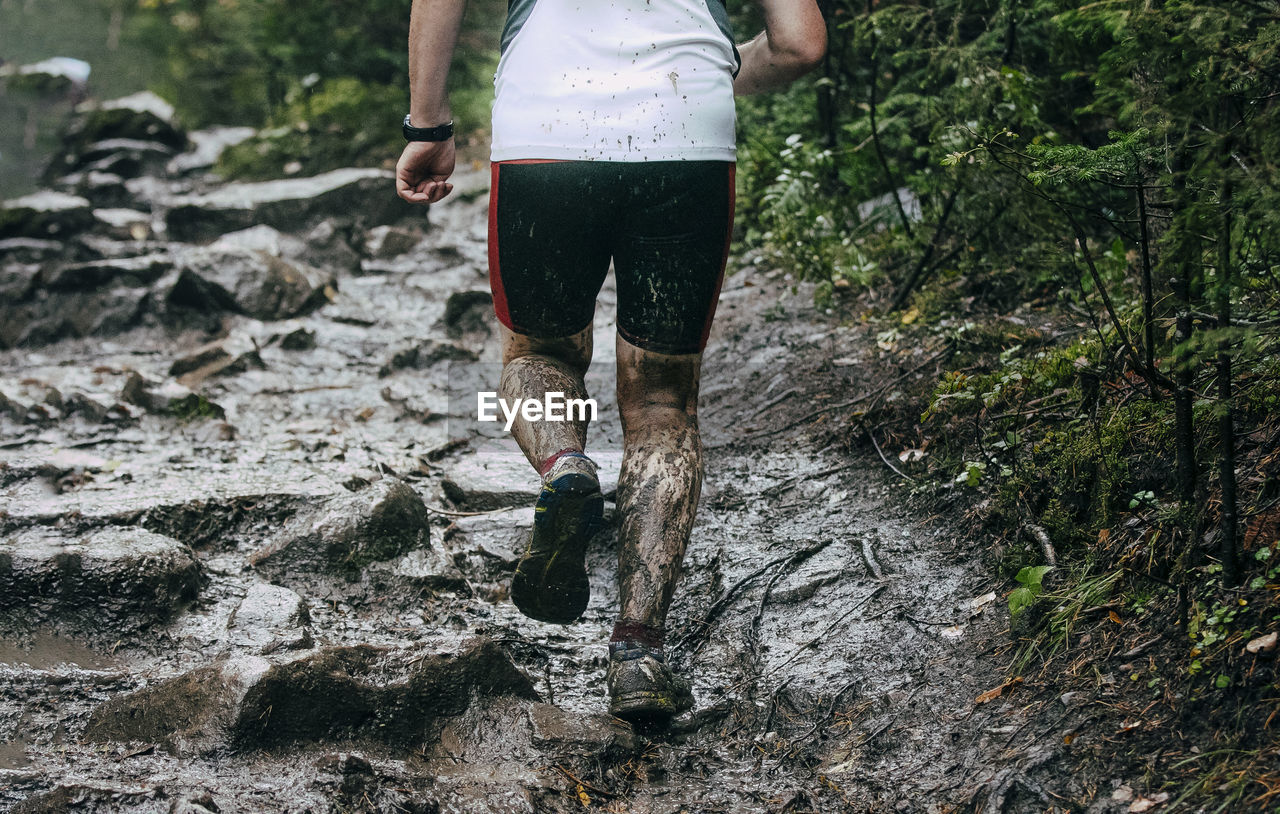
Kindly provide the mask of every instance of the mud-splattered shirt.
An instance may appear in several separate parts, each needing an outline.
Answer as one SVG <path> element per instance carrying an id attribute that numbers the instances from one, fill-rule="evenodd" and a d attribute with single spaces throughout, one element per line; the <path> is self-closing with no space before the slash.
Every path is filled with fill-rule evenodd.
<path id="1" fill-rule="evenodd" d="M 627 161 L 735 159 L 733 77 L 740 66 L 723 0 L 510 0 L 497 75 L 492 132 L 492 160 L 543 159 Z"/>

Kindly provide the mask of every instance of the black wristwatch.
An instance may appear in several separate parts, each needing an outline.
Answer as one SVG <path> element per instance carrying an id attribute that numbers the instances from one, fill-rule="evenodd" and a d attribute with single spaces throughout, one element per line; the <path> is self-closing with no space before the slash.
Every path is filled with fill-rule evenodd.
<path id="1" fill-rule="evenodd" d="M 410 121 L 410 114 L 405 115 L 402 128 L 405 141 L 419 141 L 436 142 L 445 141 L 453 137 L 453 121 L 435 127 L 425 128 L 414 127 Z"/>

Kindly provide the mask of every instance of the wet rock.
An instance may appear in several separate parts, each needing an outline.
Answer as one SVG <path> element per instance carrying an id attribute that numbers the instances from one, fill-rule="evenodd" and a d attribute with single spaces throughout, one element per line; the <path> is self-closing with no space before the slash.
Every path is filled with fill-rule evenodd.
<path id="1" fill-rule="evenodd" d="M 265 365 L 257 349 L 250 338 L 233 336 L 203 346 L 191 353 L 174 361 L 168 370 L 170 375 L 178 378 L 178 383 L 191 389 L 207 378 L 236 375 L 251 369 L 265 369 Z"/>
<path id="2" fill-rule="evenodd" d="M 532 506 L 540 486 L 538 476 L 512 439 L 490 440 L 476 447 L 474 453 L 460 459 L 448 469 L 440 484 L 446 497 L 460 506 L 475 511 Z M 602 493 L 607 496 L 616 491 L 616 485 L 621 463 L 621 450 L 606 449 L 592 450 L 587 451 L 597 464 Z"/>
<path id="3" fill-rule="evenodd" d="M 268 654 L 282 650 L 308 649 L 313 644 L 309 628 L 310 618 L 304 599 L 298 594 L 284 587 L 263 583 L 256 583 L 228 619 L 228 629 L 234 646 L 243 647 L 261 654 Z"/>
<path id="4" fill-rule="evenodd" d="M 331 277 L 317 269 L 254 250 L 206 247 L 185 249 L 176 253 L 175 262 L 176 273 L 159 284 L 166 304 L 198 310 L 203 313 L 220 310 L 238 312 L 263 320 L 283 319 L 312 311 L 328 301 L 327 291 L 335 284 Z"/>
<path id="5" fill-rule="evenodd" d="M 452 293 L 447 299 L 442 322 L 447 334 L 456 340 L 466 334 L 480 332 L 489 333 L 494 320 L 492 295 L 489 291 L 473 290 Z"/>
<path id="6" fill-rule="evenodd" d="M 550 704 L 538 703 L 530 706 L 529 717 L 534 744 L 549 750 L 559 756 L 604 759 L 622 757 L 635 753 L 638 741 L 631 727 L 619 719 L 604 715 L 587 715 L 569 712 Z"/>
<path id="7" fill-rule="evenodd" d="M 323 222 L 312 230 L 305 240 L 264 225 L 259 225 L 223 235 L 211 244 L 211 248 L 233 248 L 254 250 L 292 261 L 298 261 L 314 267 L 331 271 L 351 271 L 358 270 L 360 262 L 350 244 L 350 230 L 339 226 L 330 219 Z"/>
<path id="8" fill-rule="evenodd" d="M 170 153 L 186 149 L 186 135 L 176 123 L 173 107 L 154 93 L 145 91 L 99 104 L 85 104 L 76 110 L 81 115 L 71 126 L 64 141 L 64 154 L 53 162 L 49 170 L 58 176 L 86 162 L 84 157 L 91 154 L 91 145 L 118 140 L 152 143 L 160 145 Z"/>
<path id="9" fill-rule="evenodd" d="M 64 244 L 58 241 L 19 237 L 0 240 L 0 258 L 6 266 L 13 264 L 25 264 L 36 263 L 61 254 L 64 250 Z"/>
<path id="10" fill-rule="evenodd" d="M 523 553 L 528 536 L 533 524 L 534 513 L 531 501 L 528 505 L 503 511 L 457 519 L 454 524 L 455 533 L 463 539 L 451 542 L 451 547 L 465 551 L 468 556 L 476 556 L 489 562 L 490 567 L 485 569 L 494 572 L 490 576 L 504 575 L 512 571 Z"/>
<path id="11" fill-rule="evenodd" d="M 306 252 L 306 244 L 297 238 L 283 233 L 269 226 L 261 224 L 223 235 L 210 245 L 210 249 L 237 249 L 258 251 L 276 257 L 297 258 Z"/>
<path id="12" fill-rule="evenodd" d="M 272 669 L 272 663 L 259 655 L 224 659 L 126 695 L 114 698 L 94 710 L 82 737 L 90 741 L 140 741 L 157 743 L 177 754 L 200 752 L 216 748 L 222 740 L 233 736 L 241 725 L 240 718 L 248 694 Z"/>
<path id="13" fill-rule="evenodd" d="M 188 464 L 168 471 L 182 473 L 169 477 L 116 477 L 100 482 L 92 489 L 75 489 L 54 495 L 47 484 L 30 478 L 0 486 L 0 501 L 13 525 L 53 525 L 70 516 L 84 523 L 127 525 L 139 525 L 196 547 L 234 547 L 243 524 L 263 524 L 268 528 L 279 528 L 283 521 L 297 512 L 298 506 L 321 501 L 326 497 L 346 492 L 339 483 L 316 472 L 314 467 L 283 460 L 266 467 L 259 460 L 227 461 L 201 453 L 195 461 L 182 457 Z M 221 433 L 226 430 L 218 421 L 205 421 L 182 429 L 182 434 Z"/>
<path id="14" fill-rule="evenodd" d="M 178 377 L 190 372 L 204 368 L 222 364 L 235 358 L 224 349 L 220 343 L 211 343 L 173 362 L 168 371 L 170 376 Z"/>
<path id="15" fill-rule="evenodd" d="M 529 681 L 512 663 L 499 646 L 484 638 L 465 643 L 456 654 L 403 651 L 365 645 L 327 648 L 277 664 L 257 656 L 230 657 L 104 703 L 92 713 L 83 735 L 89 741 L 138 741 L 156 743 L 176 754 L 206 753 L 225 748 L 238 749 L 279 746 L 305 742 L 371 739 L 402 747 L 434 739 L 445 717 L 465 712 L 473 698 L 495 696 L 537 697 Z"/>
<path id="16" fill-rule="evenodd" d="M 375 564 L 368 569 L 372 577 L 389 573 L 391 582 L 407 588 L 429 591 L 454 591 L 468 596 L 472 594 L 471 587 L 452 557 L 446 553 L 435 549 L 420 549 L 408 553 L 393 564 Z"/>
<path id="17" fill-rule="evenodd" d="M 44 292 L 24 302 L 0 302 L 0 347 L 41 346 L 69 338 L 114 335 L 136 326 L 145 314 L 151 296 L 146 289 L 118 286 L 94 290 L 61 292 L 54 295 Z"/>
<path id="18" fill-rule="evenodd" d="M 172 261 L 167 252 L 134 257 L 104 259 L 66 264 L 56 268 L 47 275 L 46 288 L 54 290 L 80 290 L 95 289 L 105 286 L 146 287 L 161 278 L 172 266 Z"/>
<path id="19" fill-rule="evenodd" d="M 169 809 L 169 814 L 221 814 L 221 810 L 210 793 L 206 792 L 198 795 L 180 797 L 173 800 Z"/>
<path id="20" fill-rule="evenodd" d="M 50 190 L 44 190 L 0 203 L 0 238 L 23 237 L 42 239 L 56 237 L 63 238 L 88 228 L 93 224 L 92 210 L 89 201 L 81 197 Z"/>
<path id="21" fill-rule="evenodd" d="M 165 797 L 164 789 L 117 786 L 100 786 L 81 784 L 66 784 L 58 786 L 51 791 L 31 796 L 10 809 L 11 814 L 67 814 L 74 812 L 85 814 L 107 814 L 120 811 L 127 807 L 143 806 L 149 804 L 159 809 L 161 800 Z"/>
<path id="22" fill-rule="evenodd" d="M 54 57 L 39 62 L 22 65 L 0 65 L 0 87 L 7 91 L 31 93 L 43 96 L 55 96 L 83 92 L 91 71 L 91 65 L 83 60 L 66 57 Z"/>
<path id="23" fill-rule="evenodd" d="M 201 568 L 191 549 L 175 540 L 138 528 L 107 528 L 95 530 L 77 538 L 67 538 L 52 530 L 38 528 L 15 532 L 0 540 L 0 608 L 42 618 L 84 613 L 100 623 L 125 619 L 164 620 L 197 596 Z"/>
<path id="24" fill-rule="evenodd" d="M 127 138 L 113 138 L 85 145 L 70 167 L 73 171 L 88 173 L 95 172 L 113 175 L 121 179 L 129 179 L 159 172 L 176 151 L 171 146 L 158 142 Z"/>
<path id="25" fill-rule="evenodd" d="M 56 422 L 75 417 L 83 418 L 92 424 L 107 421 L 117 422 L 123 418 L 116 408 L 124 405 L 108 405 L 76 389 L 65 394 L 55 388 L 34 385 L 26 391 L 27 400 L 22 400 L 0 397 L 0 415 L 7 415 L 20 423 L 41 425 Z M 75 456 L 75 451 L 61 450 L 55 453 L 39 455 L 32 460 L 38 461 L 37 467 L 56 466 L 61 459 Z M 10 466 L 22 471 L 26 467 L 11 461 Z"/>
<path id="26" fill-rule="evenodd" d="M 410 486 L 396 479 L 384 479 L 355 494 L 333 498 L 325 502 L 315 511 L 294 517 L 285 526 L 278 538 L 249 556 L 250 564 L 266 572 L 283 576 L 301 569 L 316 568 L 353 576 L 369 563 L 388 560 L 416 549 L 429 547 L 429 516 L 423 500 Z"/>
<path id="27" fill-rule="evenodd" d="M 15 303 L 25 299 L 38 287 L 42 278 L 39 264 L 29 263 L 27 264 L 8 264 L 0 269 L 0 301 Z"/>
<path id="28" fill-rule="evenodd" d="M 137 210 L 124 208 L 100 208 L 92 211 L 97 224 L 95 228 L 113 238 L 122 239 L 144 240 L 151 235 L 151 215 Z"/>
<path id="29" fill-rule="evenodd" d="M 213 166 L 226 148 L 241 143 L 254 135 L 256 131 L 249 127 L 218 127 L 205 130 L 193 131 L 188 134 L 191 150 L 173 158 L 166 167 L 166 174 L 177 175 L 207 169 Z"/>
<path id="30" fill-rule="evenodd" d="M 289 333 L 284 335 L 280 339 L 280 348 L 284 350 L 293 351 L 304 351 L 316 348 L 316 341 L 315 332 L 311 330 L 303 328 L 299 328 Z"/>
<path id="31" fill-rule="evenodd" d="M 136 205 L 123 177 L 115 174 L 96 170 L 89 170 L 69 174 L 58 179 L 56 183 L 61 190 L 69 192 L 89 200 L 96 207 L 123 207 Z"/>
<path id="32" fill-rule="evenodd" d="M 770 601 L 782 605 L 793 604 L 809 600 L 821 589 L 840 582 L 843 577 L 843 572 L 838 569 L 828 569 L 817 574 L 806 575 L 797 580 L 795 584 L 777 588 L 770 593 Z"/>
<path id="33" fill-rule="evenodd" d="M 121 401 L 141 407 L 149 412 L 186 420 L 201 418 L 225 419 L 225 409 L 203 396 L 176 382 L 169 382 L 160 384 L 149 382 L 136 372 L 132 372 L 127 378 L 120 395 Z"/>
<path id="34" fill-rule="evenodd" d="M 390 259 L 405 254 L 414 248 L 423 237 L 419 231 L 384 225 L 370 229 L 364 240 L 364 252 L 367 257 L 377 260 Z"/>
<path id="35" fill-rule="evenodd" d="M 359 274 L 363 261 L 355 248 L 354 230 L 350 223 L 345 224 L 334 218 L 326 218 L 318 223 L 305 237 L 307 253 L 301 256 L 305 261 L 322 268 Z"/>
<path id="36" fill-rule="evenodd" d="M 473 362 L 478 360 L 478 354 L 457 344 L 432 340 L 427 340 L 394 352 L 391 358 L 379 370 L 379 376 L 384 377 L 402 369 L 425 369 L 442 362 Z"/>
<path id="37" fill-rule="evenodd" d="M 407 214 L 409 206 L 393 194 L 393 174 L 383 170 L 347 168 L 312 177 L 262 182 L 229 184 L 206 194 L 180 196 L 174 200 L 167 216 L 168 233 L 176 239 L 195 242 L 208 241 L 228 232 L 263 223 L 285 231 L 309 230 L 327 217 L 341 217 L 369 226 L 391 222 Z"/>
<path id="38" fill-rule="evenodd" d="M 490 450 L 465 457 L 450 468 L 440 484 L 445 495 L 457 505 L 472 512 L 532 505 L 537 496 L 538 482 L 537 474 L 517 450 L 515 456 Z"/>
<path id="39" fill-rule="evenodd" d="M 85 233 L 77 237 L 72 245 L 78 259 L 88 260 L 93 259 L 119 259 L 164 253 L 168 253 L 171 245 L 152 240 L 121 239 L 101 234 Z"/>

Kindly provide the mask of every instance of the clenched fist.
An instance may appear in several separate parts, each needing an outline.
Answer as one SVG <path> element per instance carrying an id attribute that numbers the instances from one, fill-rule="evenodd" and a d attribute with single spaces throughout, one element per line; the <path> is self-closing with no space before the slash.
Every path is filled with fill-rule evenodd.
<path id="1" fill-rule="evenodd" d="M 453 186 L 448 180 L 455 167 L 455 143 L 453 137 L 445 141 L 437 142 L 414 141 L 407 144 L 397 164 L 396 171 L 396 186 L 398 196 L 411 203 L 436 203 L 452 192 Z"/>

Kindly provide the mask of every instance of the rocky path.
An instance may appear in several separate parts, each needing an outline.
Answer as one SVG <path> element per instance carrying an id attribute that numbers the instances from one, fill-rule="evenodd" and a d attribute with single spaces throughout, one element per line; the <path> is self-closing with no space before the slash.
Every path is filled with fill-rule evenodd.
<path id="1" fill-rule="evenodd" d="M 810 443 L 805 433 L 818 408 L 857 396 L 878 364 L 904 372 L 919 361 L 882 352 L 864 333 L 814 315 L 809 292 L 748 259 L 735 258 L 706 361 L 701 412 L 708 457 L 706 490 L 672 621 L 673 661 L 693 678 L 698 707 L 661 738 L 635 732 L 604 714 L 605 641 L 617 603 L 612 532 L 600 535 L 590 554 L 594 598 L 578 624 L 554 628 L 521 617 L 505 598 L 536 480 L 501 430 L 471 421 L 477 386 L 496 383 L 497 360 L 484 267 L 486 174 L 465 172 L 452 199 L 426 213 L 397 206 L 387 173 L 358 170 L 258 185 L 220 185 L 203 171 L 222 133 L 183 134 L 157 109 L 133 131 L 76 143 L 51 191 L 5 206 L 0 254 L 0 500 L 0 807 L 18 811 L 255 812 L 928 811 L 1043 804 L 1044 792 L 1016 772 L 1019 762 L 1044 762 L 1012 701 L 974 702 L 998 683 L 1006 620 L 976 543 L 948 534 L 945 519 L 915 516 L 879 462 Z M 612 293 L 606 288 L 598 314 L 593 393 L 603 405 L 590 448 L 616 478 L 620 441 L 611 394 Z"/>

